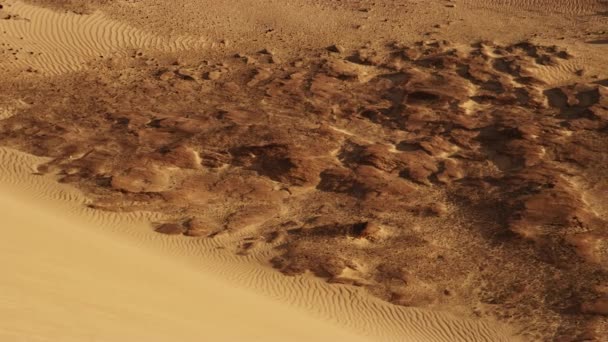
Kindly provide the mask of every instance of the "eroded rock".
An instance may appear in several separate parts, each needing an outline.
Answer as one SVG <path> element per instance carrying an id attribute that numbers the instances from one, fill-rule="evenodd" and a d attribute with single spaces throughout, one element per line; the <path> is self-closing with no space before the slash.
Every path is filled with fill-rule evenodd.
<path id="1" fill-rule="evenodd" d="M 338 47 L 286 61 L 277 60 L 271 51 L 198 65 L 159 63 L 153 66 L 140 66 L 119 77 L 120 69 L 66 76 L 65 82 L 27 84 L 1 91 L 25 100 L 32 105 L 0 123 L 0 143 L 53 159 L 37 171 L 56 174 L 61 181 L 78 186 L 92 198 L 95 208 L 120 211 L 139 210 L 157 211 L 181 219 L 155 227 L 160 233 L 202 237 L 248 229 L 253 239 L 240 241 L 238 252 L 254 255 L 265 242 L 273 244 L 272 264 L 287 275 L 310 271 L 332 282 L 362 286 L 375 295 L 398 304 L 436 308 L 458 307 L 521 325 L 523 330 L 549 339 L 574 340 L 599 316 L 605 316 L 605 293 L 597 292 L 594 284 L 607 283 L 605 196 L 588 190 L 605 181 L 608 139 L 608 92 L 602 83 L 582 83 L 550 88 L 530 69 L 539 66 L 559 65 L 570 54 L 555 47 L 545 47 L 526 42 L 505 47 L 485 41 L 463 50 L 444 41 L 429 40 L 406 46 L 396 43 L 380 48 L 364 47 L 348 56 Z"/>

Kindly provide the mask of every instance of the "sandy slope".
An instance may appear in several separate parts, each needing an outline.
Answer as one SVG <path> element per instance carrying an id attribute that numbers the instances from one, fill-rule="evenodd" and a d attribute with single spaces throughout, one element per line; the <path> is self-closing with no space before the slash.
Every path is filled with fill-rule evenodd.
<path id="1" fill-rule="evenodd" d="M 245 256 L 237 256 L 233 247 L 248 234 L 247 230 L 210 239 L 170 237 L 154 233 L 147 222 L 161 218 L 145 212 L 111 213 L 86 208 L 87 198 L 68 186 L 58 185 L 52 177 L 33 176 L 32 171 L 41 159 L 0 147 L 0 266 L 4 272 L 0 280 L 0 341 L 72 340 L 76 341 L 173 340 L 356 340 L 364 336 L 374 340 L 401 341 L 514 341 L 511 332 L 492 322 L 464 320 L 445 313 L 395 306 L 378 300 L 357 287 L 327 284 L 309 276 L 286 277 L 264 265 L 273 246 L 262 247 Z M 268 47 L 278 60 L 337 42 L 350 49 L 366 41 L 444 39 L 467 44 L 474 40 L 513 41 L 530 38 L 567 47 L 574 57 L 556 65 L 539 66 L 529 71 L 550 86 L 560 86 L 583 76 L 594 82 L 605 78 L 605 26 L 607 4 L 602 0 L 422 1 L 348 1 L 340 2 L 297 0 L 286 2 L 267 0 L 246 0 L 239 7 L 224 1 L 197 2 L 190 0 L 153 0 L 108 2 L 98 11 L 83 15 L 46 9 L 14 0 L 6 0 L 0 14 L 0 74 L 53 76 L 84 69 L 97 61 L 119 64 L 125 60 L 138 60 L 139 50 L 182 54 L 212 47 L 206 54 L 254 53 Z M 8 105 L 0 104 L 0 120 L 9 119 L 23 103 L 13 98 Z M 152 59 L 142 58 L 143 63 L 154 63 Z M 54 1 L 30 1 L 50 4 Z"/>
<path id="2" fill-rule="evenodd" d="M 376 341 L 513 341 L 512 332 L 490 322 L 461 319 L 445 313 L 395 306 L 377 299 L 357 288 L 327 284 L 315 278 L 305 276 L 287 277 L 258 263 L 265 255 L 237 256 L 226 247 L 233 245 L 239 236 L 220 236 L 215 239 L 174 239 L 153 232 L 145 222 L 159 217 L 145 212 L 117 214 L 86 208 L 87 199 L 71 187 L 56 183 L 52 178 L 34 175 L 35 166 L 46 160 L 9 149 L 0 148 L 0 213 L 3 217 L 0 265 L 5 272 L 0 287 L 0 341 L 58 340 L 67 341 L 175 340 L 188 341 L 203 337 L 218 340 L 285 340 L 317 340 L 321 341 L 358 340 L 364 335 Z"/>
<path id="3" fill-rule="evenodd" d="M 186 341 L 214 340 L 219 341 L 252 340 L 339 340 L 363 340 L 331 325 L 309 317 L 303 313 L 190 268 L 156 253 L 152 253 L 94 228 L 94 223 L 84 221 L 74 215 L 60 215 L 40 199 L 34 200 L 22 190 L 4 184 L 0 186 L 0 214 L 2 218 L 2 230 L 0 267 L 3 271 L 3 279 L 0 283 L 0 340 L 5 341 L 167 341 L 171 340 Z"/>
<path id="4" fill-rule="evenodd" d="M 328 284 L 311 277 L 286 277 L 262 264 L 268 257 L 269 249 L 247 256 L 236 256 L 231 247 L 248 232 L 211 239 L 173 239 L 154 233 L 146 223 L 155 218 L 152 214 L 138 212 L 125 214 L 106 213 L 86 208 L 87 199 L 69 187 L 56 184 L 52 178 L 32 176 L 32 167 L 43 160 L 2 148 L 0 152 L 0 176 L 2 228 L 3 267 L 11 276 L 1 289 L 3 305 L 0 333 L 3 340 L 87 340 L 188 340 L 202 336 L 220 340 L 251 340 L 289 337 L 289 339 L 342 340 L 346 337 L 368 336 L 375 340 L 465 341 L 469 340 L 496 341 L 507 339 L 512 333 L 490 323 L 459 319 L 448 314 L 394 306 L 375 298 L 358 288 Z M 28 71 L 35 74 L 52 75 L 86 68 L 87 63 L 101 57 L 129 58 L 135 49 L 171 52 L 208 47 L 205 39 L 163 38 L 106 17 L 99 11 L 86 16 L 67 12 L 56 12 L 15 1 L 3 2 L 4 20 L 0 21 L 1 41 L 3 45 L 0 66 L 7 73 Z M 12 101 L 0 108 L 0 119 L 10 118 L 20 103 Z M 337 327 L 344 327 L 352 333 L 344 333 Z M 325 325 L 318 317 L 333 323 Z M 266 295 L 262 298 L 250 291 Z M 278 303 L 266 297 L 279 299 Z"/>

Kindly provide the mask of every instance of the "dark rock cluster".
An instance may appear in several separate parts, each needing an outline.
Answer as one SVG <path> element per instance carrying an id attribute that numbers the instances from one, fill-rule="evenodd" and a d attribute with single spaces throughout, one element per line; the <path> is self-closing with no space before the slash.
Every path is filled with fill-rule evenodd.
<path id="1" fill-rule="evenodd" d="M 569 340 L 608 335 L 606 304 L 608 297 L 608 123 L 608 90 L 600 83 L 550 85 L 536 72 L 542 67 L 556 66 L 572 56 L 558 48 L 524 43 L 507 46 L 484 42 L 460 48 L 438 40 L 408 46 L 392 44 L 382 48 L 364 47 L 355 52 L 333 47 L 295 61 L 276 62 L 267 51 L 256 58 L 238 56 L 218 64 L 180 65 L 137 60 L 120 72 L 104 69 L 66 76 L 42 83 L 21 82 L 6 90 L 29 104 L 28 108 L 0 123 L 0 143 L 53 159 L 38 171 L 56 173 L 61 181 L 77 185 L 95 199 L 94 207 L 107 210 L 156 210 L 173 219 L 155 226 L 159 233 L 207 236 L 249 228 L 263 240 L 277 247 L 271 264 L 288 275 L 309 271 L 330 281 L 364 286 L 377 296 L 398 304 L 437 307 L 471 315 L 488 315 L 513 324 L 531 339 Z M 245 240 L 242 251 L 254 251 L 256 244 Z"/>

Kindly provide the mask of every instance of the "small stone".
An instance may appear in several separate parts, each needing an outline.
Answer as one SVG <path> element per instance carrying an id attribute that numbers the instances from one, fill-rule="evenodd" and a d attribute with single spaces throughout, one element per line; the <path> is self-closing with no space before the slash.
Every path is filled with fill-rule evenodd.
<path id="1" fill-rule="evenodd" d="M 161 74 L 160 74 L 159 78 L 160 80 L 165 82 L 170 80 L 174 78 L 175 78 L 175 73 L 172 71 L 166 71 Z"/>
<path id="2" fill-rule="evenodd" d="M 378 225 L 374 223 L 370 222 L 363 222 L 361 223 L 355 224 L 353 227 L 354 233 L 357 238 L 361 238 L 372 239 L 377 236 L 380 232 L 382 228 Z"/>
<path id="3" fill-rule="evenodd" d="M 185 229 L 181 224 L 171 223 L 166 223 L 158 226 L 155 230 L 156 232 L 169 235 L 176 235 L 184 233 Z"/>
<path id="4" fill-rule="evenodd" d="M 251 64 L 255 64 L 256 62 L 257 61 L 253 58 L 244 54 L 238 53 L 233 56 L 243 61 L 247 64 L 249 65 Z"/>
<path id="5" fill-rule="evenodd" d="M 193 217 L 184 224 L 186 230 L 183 234 L 187 236 L 193 237 L 206 236 L 210 235 L 213 230 L 212 225 L 208 222 L 198 217 Z"/>
<path id="6" fill-rule="evenodd" d="M 273 51 L 266 48 L 265 48 L 258 52 L 261 54 L 270 55 L 272 55 L 270 56 L 274 55 L 274 52 Z"/>
<path id="7" fill-rule="evenodd" d="M 582 304 L 581 308 L 582 312 L 592 314 L 599 315 L 608 316 L 608 297 L 606 298 L 600 298 L 593 302 L 590 302 Z"/>
<path id="8" fill-rule="evenodd" d="M 270 78 L 272 74 L 269 70 L 259 68 L 261 69 L 258 69 L 254 70 L 254 74 L 252 78 L 247 84 L 249 87 L 254 86 L 261 82 L 266 80 Z"/>
<path id="9" fill-rule="evenodd" d="M 446 215 L 448 211 L 446 204 L 436 202 L 429 205 L 429 210 L 431 214 L 438 217 L 442 217 Z"/>
<path id="10" fill-rule="evenodd" d="M 212 72 L 207 72 L 204 76 L 205 79 L 210 80 L 218 80 L 221 76 L 221 72 L 217 71 L 210 71 Z"/>
<path id="11" fill-rule="evenodd" d="M 161 192 L 167 190 L 170 184 L 168 174 L 156 167 L 142 167 L 140 166 L 127 169 L 112 175 L 111 182 L 112 188 L 122 191 L 134 193 L 151 192 Z"/>
<path id="12" fill-rule="evenodd" d="M 345 48 L 339 45 L 335 45 L 335 44 L 328 47 L 327 48 L 328 51 L 336 53 L 344 53 L 345 49 Z"/>

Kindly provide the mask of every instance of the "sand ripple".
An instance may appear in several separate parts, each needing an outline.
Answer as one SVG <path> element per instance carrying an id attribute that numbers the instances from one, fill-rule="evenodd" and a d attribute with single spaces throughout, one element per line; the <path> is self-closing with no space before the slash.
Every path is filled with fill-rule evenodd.
<path id="1" fill-rule="evenodd" d="M 146 222 L 160 218 L 153 214 L 145 212 L 114 213 L 91 209 L 85 205 L 89 202 L 78 191 L 66 185 L 56 183 L 51 177 L 34 175 L 36 166 L 48 160 L 5 148 L 0 148 L 0 184 L 37 196 L 68 216 L 86 220 L 112 234 L 144 248 L 152 248 L 162 255 L 169 255 L 206 273 L 221 277 L 238 287 L 250 289 L 305 311 L 317 317 L 379 341 L 513 341 L 508 332 L 488 322 L 465 320 L 446 313 L 395 306 L 370 296 L 358 288 L 340 285 L 330 285 L 313 277 L 305 276 L 286 277 L 269 267 L 261 266 L 258 260 L 264 258 L 264 249 L 247 256 L 238 256 L 230 248 L 241 238 L 239 234 L 218 236 L 213 239 L 175 238 L 155 233 Z"/>
<path id="2" fill-rule="evenodd" d="M 123 23 L 109 19 L 100 12 L 84 15 L 67 12 L 63 13 L 18 2 L 9 2 L 5 10 L 13 16 L 11 20 L 0 20 L 0 42 L 5 56 L 1 55 L 0 68 L 7 70 L 28 70 L 50 75 L 79 70 L 86 66 L 86 62 L 96 59 L 112 56 L 127 57 L 127 50 L 138 49 L 149 49 L 166 52 L 174 52 L 202 48 L 208 45 L 201 37 L 159 37 Z"/>

